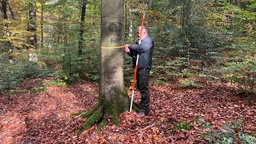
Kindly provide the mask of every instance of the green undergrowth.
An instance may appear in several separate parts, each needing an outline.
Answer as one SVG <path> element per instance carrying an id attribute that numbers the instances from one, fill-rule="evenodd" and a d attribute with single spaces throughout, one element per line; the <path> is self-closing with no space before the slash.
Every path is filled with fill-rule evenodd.
<path id="1" fill-rule="evenodd" d="M 45 92 L 46 91 L 46 87 L 42 86 L 42 87 L 35 88 L 31 90 L 31 93 L 36 93 Z"/>
<path id="2" fill-rule="evenodd" d="M 176 125 L 172 128 L 175 130 L 180 130 L 178 131 L 187 130 L 192 130 L 193 128 L 194 127 L 190 125 L 185 123 L 181 123 Z"/>
<path id="3" fill-rule="evenodd" d="M 244 119 L 240 119 L 236 121 L 228 122 L 222 125 L 222 127 L 217 129 L 218 128 L 213 127 L 210 123 L 205 121 L 204 119 L 200 119 L 198 122 L 201 124 L 201 128 L 207 131 L 201 133 L 201 138 L 206 139 L 208 140 L 209 144 L 237 144 L 241 143 L 246 144 L 255 144 L 256 142 L 256 140 L 255 133 L 249 133 L 245 131 L 245 123 Z"/>

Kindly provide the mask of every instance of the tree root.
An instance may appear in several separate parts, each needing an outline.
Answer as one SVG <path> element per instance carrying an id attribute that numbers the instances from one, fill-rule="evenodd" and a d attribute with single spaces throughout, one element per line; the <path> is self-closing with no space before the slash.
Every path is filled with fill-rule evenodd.
<path id="1" fill-rule="evenodd" d="M 117 125 L 119 125 L 119 121 L 118 118 L 119 114 L 123 112 L 128 110 L 128 106 L 120 105 L 119 101 L 114 100 L 104 101 L 104 97 L 101 95 L 100 94 L 98 104 L 88 112 L 82 111 L 71 115 L 71 117 L 76 116 L 80 116 L 83 118 L 88 118 L 81 128 L 75 132 L 79 135 L 85 130 L 89 129 L 90 128 L 95 124 L 99 124 L 97 130 L 101 130 L 104 127 L 110 123 Z M 137 112 L 140 110 L 140 107 L 138 103 L 133 102 L 133 110 Z M 121 94 L 124 95 L 128 100 L 130 104 L 131 99 L 126 95 L 128 94 Z M 127 108 L 127 109 L 125 108 L 126 106 Z"/>
<path id="2" fill-rule="evenodd" d="M 76 131 L 78 132 L 75 132 L 79 135 L 85 130 L 86 130 L 90 128 L 95 124 L 100 122 L 102 120 L 103 114 L 103 107 L 101 106 L 96 106 L 96 107 L 87 113 L 85 115 L 89 117 L 80 129 Z"/>

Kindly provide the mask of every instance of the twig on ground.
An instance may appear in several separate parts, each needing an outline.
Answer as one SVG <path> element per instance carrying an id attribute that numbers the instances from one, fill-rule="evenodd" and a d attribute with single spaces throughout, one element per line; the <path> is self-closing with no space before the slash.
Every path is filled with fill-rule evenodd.
<path id="1" fill-rule="evenodd" d="M 154 123 L 150 125 L 145 127 L 146 128 L 141 129 L 138 131 L 136 132 L 140 132 L 152 127 L 156 125 L 156 123 Z"/>

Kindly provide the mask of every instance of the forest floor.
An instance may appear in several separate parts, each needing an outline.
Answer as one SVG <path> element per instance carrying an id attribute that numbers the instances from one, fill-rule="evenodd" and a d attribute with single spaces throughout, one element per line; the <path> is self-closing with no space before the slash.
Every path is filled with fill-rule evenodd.
<path id="1" fill-rule="evenodd" d="M 58 143 L 76 144 L 89 143 L 108 143 L 113 144 L 120 143 L 171 143 L 178 144 L 209 143 L 211 140 L 216 142 L 232 140 L 238 141 L 242 134 L 249 134 L 255 138 L 256 126 L 256 99 L 246 99 L 246 97 L 240 96 L 225 86 L 216 84 L 212 85 L 208 84 L 202 89 L 179 89 L 176 84 L 165 86 L 151 86 L 151 111 L 149 115 L 143 118 L 137 118 L 134 113 L 124 112 L 119 116 L 120 126 L 110 124 L 99 131 L 96 131 L 98 125 L 94 125 L 91 129 L 85 131 L 79 136 L 74 133 L 80 128 L 86 120 L 79 117 L 70 117 L 71 114 L 84 110 L 90 110 L 97 102 L 99 88 L 97 83 L 91 82 L 64 87 L 53 86 L 47 86 L 40 92 L 41 83 L 48 80 L 36 79 L 32 79 L 24 82 L 21 87 L 21 93 L 10 97 L 0 95 L 0 144 L 36 144 L 45 143 L 49 144 Z M 135 101 L 139 101 L 139 95 L 136 90 Z M 233 137 L 233 139 L 228 138 Z"/>

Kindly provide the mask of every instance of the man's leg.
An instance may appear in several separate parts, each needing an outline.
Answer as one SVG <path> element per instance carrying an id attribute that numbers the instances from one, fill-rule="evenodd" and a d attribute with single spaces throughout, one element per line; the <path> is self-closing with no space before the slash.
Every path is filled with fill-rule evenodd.
<path id="1" fill-rule="evenodd" d="M 147 115 L 148 114 L 150 109 L 149 110 L 150 101 L 149 84 L 149 74 L 150 70 L 145 68 L 146 69 L 139 69 L 138 74 L 138 87 L 140 91 L 141 95 L 141 99 L 140 106 L 142 112 Z"/>

